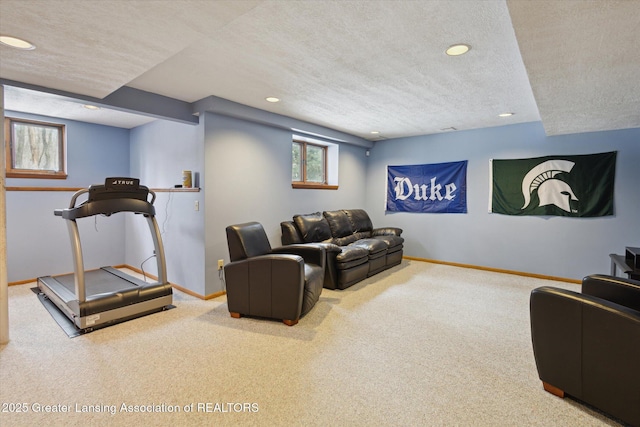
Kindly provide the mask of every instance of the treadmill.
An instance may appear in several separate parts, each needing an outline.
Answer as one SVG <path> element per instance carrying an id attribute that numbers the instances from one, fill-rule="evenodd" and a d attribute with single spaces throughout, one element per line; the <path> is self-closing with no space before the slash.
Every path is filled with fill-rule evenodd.
<path id="1" fill-rule="evenodd" d="M 167 282 L 165 256 L 160 233 L 155 217 L 155 193 L 139 183 L 139 179 L 131 178 L 106 178 L 104 185 L 92 185 L 87 189 L 82 189 L 73 195 L 68 209 L 55 209 L 54 214 L 65 219 L 67 224 L 72 248 L 75 273 L 64 275 L 38 277 L 38 288 L 51 301 L 81 330 L 85 332 L 173 307 L 172 306 L 172 286 Z M 103 267 L 96 270 L 84 271 L 83 256 L 76 219 L 99 215 L 109 216 L 118 212 L 130 212 L 143 215 L 147 220 L 154 243 L 158 275 L 158 281 L 154 283 L 145 282 L 112 267 Z M 76 205 L 79 196 L 89 193 L 85 202 Z M 148 201 L 149 193 L 152 198 Z"/>

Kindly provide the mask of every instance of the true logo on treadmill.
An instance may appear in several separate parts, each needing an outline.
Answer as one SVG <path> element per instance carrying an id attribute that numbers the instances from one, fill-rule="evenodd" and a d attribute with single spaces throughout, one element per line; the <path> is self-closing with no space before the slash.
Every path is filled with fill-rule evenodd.
<path id="1" fill-rule="evenodd" d="M 114 180 L 112 183 L 112 185 L 134 185 L 134 181 L 132 180 Z"/>

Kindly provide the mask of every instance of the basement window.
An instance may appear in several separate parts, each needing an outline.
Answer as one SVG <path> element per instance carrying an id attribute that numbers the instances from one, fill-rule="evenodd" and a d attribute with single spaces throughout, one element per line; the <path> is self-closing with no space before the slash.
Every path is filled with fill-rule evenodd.
<path id="1" fill-rule="evenodd" d="M 6 178 L 15 178 L 67 179 L 65 160 L 65 125 L 6 117 L 5 122 L 6 158 Z"/>
<path id="2" fill-rule="evenodd" d="M 325 142 L 304 137 L 294 136 L 292 144 L 292 188 L 321 189 L 338 189 L 337 183 L 338 145 Z"/>

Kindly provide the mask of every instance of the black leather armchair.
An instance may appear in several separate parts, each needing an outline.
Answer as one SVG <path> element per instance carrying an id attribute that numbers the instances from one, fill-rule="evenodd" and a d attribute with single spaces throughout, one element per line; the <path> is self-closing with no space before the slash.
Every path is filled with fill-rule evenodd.
<path id="1" fill-rule="evenodd" d="M 583 278 L 582 293 L 550 287 L 543 287 L 532 290 L 530 302 L 531 329 L 533 349 L 539 377 L 545 390 L 563 398 L 565 393 L 589 404 L 631 425 L 640 426 L 640 281 L 601 275 L 593 275 Z"/>
<path id="2" fill-rule="evenodd" d="M 262 225 L 256 222 L 229 226 L 226 230 L 230 258 L 231 262 L 224 266 L 227 294 L 228 308 L 232 317 L 240 318 L 242 315 L 282 319 L 285 324 L 292 326 L 298 323 L 299 318 L 311 310 L 319 298 L 323 287 L 325 264 L 325 250 L 319 245 L 292 245 L 272 249 Z"/>

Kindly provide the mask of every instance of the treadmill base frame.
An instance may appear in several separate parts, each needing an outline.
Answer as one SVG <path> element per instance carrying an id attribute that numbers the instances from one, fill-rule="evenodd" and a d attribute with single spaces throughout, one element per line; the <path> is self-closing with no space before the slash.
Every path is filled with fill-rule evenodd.
<path id="1" fill-rule="evenodd" d="M 41 283 L 47 279 L 43 277 L 38 279 L 38 287 L 43 294 L 58 307 L 58 309 L 74 323 L 78 329 L 86 331 L 103 327 L 140 317 L 167 309 L 172 307 L 172 294 L 166 295 L 153 299 L 139 302 L 85 316 L 81 316 L 73 311 L 60 297 L 47 286 Z"/>

